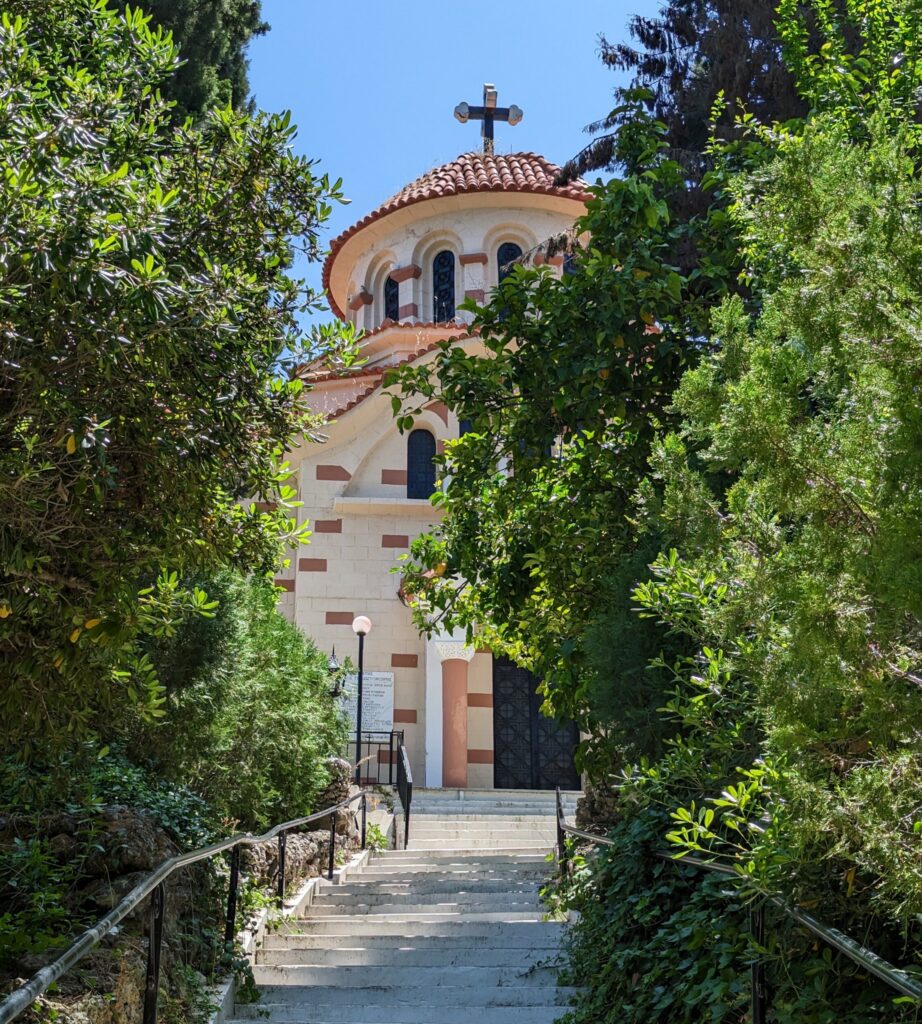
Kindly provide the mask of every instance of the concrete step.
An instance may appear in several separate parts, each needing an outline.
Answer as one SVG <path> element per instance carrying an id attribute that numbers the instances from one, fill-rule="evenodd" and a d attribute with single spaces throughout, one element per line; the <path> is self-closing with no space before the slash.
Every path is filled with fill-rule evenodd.
<path id="1" fill-rule="evenodd" d="M 264 997 L 255 1007 L 237 1007 L 237 1024 L 259 1018 L 280 1024 L 470 1024 L 472 1014 L 480 1024 L 554 1024 L 574 994 L 556 985 L 565 925 L 546 920 L 539 893 L 551 870 L 547 856 L 556 839 L 553 794 L 423 791 L 436 813 L 413 816 L 409 850 L 376 854 L 341 885 L 321 884 L 303 918 L 285 920 L 264 938 L 253 973 Z"/>
<path id="2" fill-rule="evenodd" d="M 411 848 L 407 850 L 392 851 L 380 854 L 369 862 L 376 867 L 379 862 L 378 857 L 382 858 L 382 862 L 398 864 L 403 861 L 414 861 L 431 863 L 435 860 L 451 861 L 458 864 L 473 863 L 522 863 L 524 858 L 535 862 L 545 859 L 543 855 L 530 846 L 509 846 L 501 849 L 466 851 L 452 849 L 438 850 L 413 850 L 411 841 Z"/>
<path id="3" fill-rule="evenodd" d="M 521 833 L 546 833 L 552 838 L 556 836 L 556 828 L 554 822 L 539 818 L 532 821 L 503 822 L 497 823 L 481 820 L 465 823 L 450 820 L 414 823 L 411 832 L 411 837 L 423 834 L 443 834 L 447 833 L 459 835 L 515 835 Z"/>
<path id="4" fill-rule="evenodd" d="M 414 798 L 456 800 L 462 801 L 503 799 L 511 796 L 539 801 L 549 800 L 553 802 L 556 796 L 556 790 L 540 790 L 513 788 L 503 788 L 485 789 L 440 787 L 442 788 L 418 787 L 414 789 Z M 561 790 L 561 799 L 577 800 L 582 797 L 582 790 Z"/>
<path id="5" fill-rule="evenodd" d="M 408 879 L 401 882 L 391 881 L 351 881 L 340 887 L 330 887 L 321 891 L 318 898 L 343 902 L 343 897 L 352 897 L 361 902 L 371 897 L 377 897 L 413 894 L 417 896 L 457 893 L 476 893 L 537 892 L 541 885 L 537 879 L 527 880 L 518 875 L 511 874 L 503 878 L 487 879 L 475 875 L 466 879 L 455 876 L 437 880 L 426 876 L 416 879 Z"/>
<path id="6" fill-rule="evenodd" d="M 405 900 L 393 896 L 389 902 L 377 903 L 373 902 L 344 904 L 313 904 L 310 920 L 323 918 L 348 916 L 358 914 L 369 916 L 385 915 L 392 916 L 413 916 L 435 914 L 463 914 L 526 913 L 544 912 L 536 893 L 491 899 L 479 898 L 472 896 L 446 896 L 428 901 L 411 896 Z"/>
<path id="7" fill-rule="evenodd" d="M 446 804 L 446 811 L 437 813 L 418 812 L 414 809 L 411 815 L 411 826 L 436 821 L 448 821 L 464 823 L 476 823 L 483 822 L 495 824 L 539 821 L 556 822 L 556 814 L 552 812 L 548 814 L 541 813 L 537 814 L 526 811 L 518 812 L 507 812 L 503 809 L 491 812 L 485 810 L 458 810 L 450 809 Z"/>
<path id="8" fill-rule="evenodd" d="M 400 929 L 411 925 L 440 924 L 463 921 L 484 923 L 505 922 L 543 922 L 543 911 L 508 910 L 483 912 L 471 910 L 446 911 L 428 908 L 420 911 L 380 912 L 351 918 L 349 927 L 354 927 L 357 934 L 379 933 L 384 934 L 404 934 Z M 299 923 L 299 928 L 308 933 L 319 933 L 325 928 L 330 931 L 340 932 L 348 915 L 329 914 L 303 919 Z M 388 926 L 394 927 L 397 931 L 383 931 Z"/>
<path id="9" fill-rule="evenodd" d="M 358 875 L 350 876 L 355 879 L 398 884 L 403 881 L 409 882 L 438 881 L 449 880 L 463 882 L 470 878 L 478 878 L 485 881 L 512 878 L 532 878 L 546 880 L 548 875 L 548 866 L 544 858 L 540 858 L 537 863 L 530 865 L 490 868 L 460 866 L 448 871 L 443 863 L 429 864 L 409 862 L 403 866 L 379 867 L 364 870 Z"/>
<path id="10" fill-rule="evenodd" d="M 299 931 L 299 926 L 308 923 L 304 920 L 282 924 L 278 930 L 266 935 L 263 948 L 328 948 L 343 941 L 368 948 L 392 948 L 395 941 L 401 941 L 407 946 L 422 946 L 436 948 L 447 948 L 454 944 L 465 946 L 472 944 L 509 948 L 527 946 L 534 943 L 559 944 L 563 939 L 565 924 L 557 921 L 548 921 L 520 923 L 483 923 L 475 921 L 455 921 L 437 924 L 420 923 L 408 924 L 403 931 L 392 925 L 385 927 L 376 922 L 369 922 L 373 927 L 363 934 L 350 923 L 324 921 L 322 930 Z"/>
<path id="11" fill-rule="evenodd" d="M 457 966 L 410 967 L 402 968 L 398 977 L 390 967 L 364 966 L 333 967 L 290 965 L 257 965 L 252 969 L 256 983 L 269 989 L 265 997 L 297 999 L 324 1001 L 324 988 L 336 999 L 341 995 L 347 1002 L 351 993 L 355 1002 L 371 988 L 383 999 L 389 992 L 400 1001 L 408 1001 L 410 989 L 421 988 L 428 994 L 427 1002 L 436 990 L 443 988 L 469 988 L 474 992 L 483 993 L 495 988 L 524 989 L 557 989 L 556 967 L 547 966 L 522 969 L 495 967 Z M 311 992 L 299 993 L 291 990 L 310 986 Z"/>
<path id="12" fill-rule="evenodd" d="M 396 892 L 372 893 L 338 893 L 321 896 L 314 901 L 312 913 L 334 908 L 338 911 L 350 911 L 354 908 L 364 910 L 384 906 L 402 907 L 411 905 L 420 907 L 450 904 L 481 905 L 491 908 L 505 906 L 512 902 L 526 902 L 533 903 L 538 899 L 539 886 L 535 884 L 521 888 L 513 888 L 507 883 L 506 887 L 498 890 L 481 892 L 471 887 L 425 893 L 417 891 L 415 887 Z"/>
<path id="13" fill-rule="evenodd" d="M 473 851 L 502 851 L 510 849 L 509 840 L 490 840 L 478 843 L 474 838 L 469 837 L 465 839 L 455 840 L 441 838 L 428 840 L 411 838 L 408 848 L 409 851 L 442 851 L 456 853 L 469 853 Z M 526 851 L 545 851 L 550 852 L 553 848 L 553 844 L 548 840 L 540 839 L 536 840 L 520 839 L 516 841 L 514 849 L 521 852 Z"/>
<path id="14" fill-rule="evenodd" d="M 262 949 L 257 956 L 257 963 L 265 965 L 302 965 L 332 967 L 389 967 L 395 972 L 407 967 L 424 967 L 445 968 L 454 966 L 512 968 L 523 970 L 542 962 L 558 963 L 559 946 L 548 946 L 512 948 L 498 948 L 490 946 L 461 946 L 453 943 L 448 947 L 431 948 L 427 945 L 411 947 L 395 944 L 391 946 L 371 949 L 341 946 L 336 948 L 284 948 Z"/>
<path id="15" fill-rule="evenodd" d="M 484 852 L 476 849 L 469 851 L 467 855 L 459 855 L 457 851 L 451 851 L 453 855 L 462 860 L 466 859 L 471 862 L 484 860 L 488 858 L 496 860 L 519 863 L 522 856 L 536 856 L 532 850 L 520 848 L 517 844 L 512 843 L 503 849 Z M 368 866 L 373 867 L 380 863 L 395 862 L 414 858 L 414 851 L 401 849 L 383 851 L 373 854 L 368 862 Z M 428 862 L 432 860 L 428 853 L 425 857 L 415 858 Z"/>
<path id="16" fill-rule="evenodd" d="M 365 1006 L 337 1003 L 322 1008 L 309 1004 L 271 1003 L 264 1001 L 238 1007 L 234 1018 L 226 1024 L 240 1024 L 244 1021 L 264 1020 L 277 1024 L 471 1024 L 470 1004 L 464 1002 L 450 1006 L 408 1002 L 389 1004 L 386 1009 L 378 1005 L 371 996 Z M 553 1024 L 563 1013 L 560 1003 L 540 1006 L 498 1004 L 494 1002 L 489 1008 L 489 1019 L 480 1013 L 481 1024 Z"/>

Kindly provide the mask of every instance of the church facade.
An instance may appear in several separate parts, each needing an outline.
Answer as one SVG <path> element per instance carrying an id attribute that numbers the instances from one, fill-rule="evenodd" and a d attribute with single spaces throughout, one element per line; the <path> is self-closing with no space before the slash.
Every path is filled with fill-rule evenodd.
<path id="1" fill-rule="evenodd" d="M 277 582 L 283 588 L 279 608 L 326 651 L 355 658 L 354 616 L 366 615 L 373 625 L 365 641 L 365 676 L 376 688 L 366 727 L 402 729 L 416 784 L 434 787 L 578 788 L 572 761 L 573 733 L 538 716 L 533 677 L 452 635 L 420 637 L 399 594 L 400 576 L 391 571 L 417 535 L 436 524 L 441 513 L 428 500 L 437 483 L 432 457 L 461 430 L 456 417 L 439 402 L 428 404 L 407 434 L 399 434 L 381 379 L 388 366 L 431 361 L 437 342 L 448 338 L 475 354 L 481 347 L 469 328 L 470 316 L 457 308 L 463 297 L 483 302 L 509 265 L 525 252 L 540 264 L 542 241 L 570 230 L 588 198 L 582 184 L 555 185 L 556 167 L 537 154 L 468 153 L 425 174 L 335 238 L 324 267 L 324 282 L 334 314 L 363 328 L 362 367 L 336 374 L 318 365 L 303 368 L 313 408 L 326 417 L 325 443 L 306 442 L 290 455 L 304 503 L 298 514 L 310 522 L 312 536 Z"/>

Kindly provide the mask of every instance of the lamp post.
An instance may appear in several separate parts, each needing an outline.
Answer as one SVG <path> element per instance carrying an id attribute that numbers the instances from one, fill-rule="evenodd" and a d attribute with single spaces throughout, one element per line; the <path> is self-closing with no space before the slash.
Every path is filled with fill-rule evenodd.
<path id="1" fill-rule="evenodd" d="M 332 683 L 330 695 L 333 699 L 339 699 L 342 695 L 342 678 L 340 674 L 340 666 L 335 656 L 335 646 L 328 660 L 328 670 Z"/>
<path id="2" fill-rule="evenodd" d="M 371 620 L 366 616 L 357 616 L 352 623 L 352 629 L 359 639 L 358 658 L 358 676 L 356 718 L 356 765 L 355 782 L 357 786 L 361 786 L 361 744 L 362 722 L 363 678 L 363 665 L 364 643 L 365 636 L 369 633 L 372 625 Z"/>

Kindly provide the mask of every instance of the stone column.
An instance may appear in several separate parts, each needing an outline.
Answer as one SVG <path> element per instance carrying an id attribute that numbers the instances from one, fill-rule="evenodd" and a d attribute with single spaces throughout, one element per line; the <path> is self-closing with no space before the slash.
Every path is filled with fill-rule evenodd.
<path id="1" fill-rule="evenodd" d="M 462 267 L 464 297 L 472 299 L 479 304 L 484 304 L 487 288 L 487 269 L 488 255 L 483 252 L 461 254 L 459 258 Z M 464 312 L 463 317 L 466 322 L 472 322 L 472 315 Z"/>
<path id="2" fill-rule="evenodd" d="M 476 652 L 459 641 L 436 642 L 436 648 L 441 662 L 442 676 L 442 786 L 465 789 L 467 783 L 468 729 L 468 664 Z"/>
<path id="3" fill-rule="evenodd" d="M 414 299 L 414 283 L 421 275 L 421 267 L 411 264 L 391 271 L 390 278 L 398 283 L 399 288 L 398 297 L 398 305 L 399 309 L 398 318 L 400 322 L 410 321 L 419 319 L 419 308 Z"/>

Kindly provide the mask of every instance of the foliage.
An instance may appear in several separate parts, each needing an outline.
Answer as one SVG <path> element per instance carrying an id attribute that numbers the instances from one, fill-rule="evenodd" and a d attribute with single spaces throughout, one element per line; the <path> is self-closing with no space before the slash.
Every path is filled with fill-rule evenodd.
<path id="1" fill-rule="evenodd" d="M 189 116 L 197 120 L 214 108 L 230 106 L 237 111 L 247 106 L 249 99 L 248 65 L 246 50 L 250 39 L 268 32 L 269 26 L 261 19 L 261 0 L 145 0 L 142 6 L 155 22 L 171 32 L 183 62 L 176 72 L 160 86 L 164 98 L 175 103 L 173 117 L 179 124 Z M 123 10 L 128 6 L 127 0 L 115 0 L 114 6 Z"/>
<path id="2" fill-rule="evenodd" d="M 383 851 L 389 849 L 389 843 L 387 837 L 378 824 L 371 823 L 366 826 L 366 844 L 367 848 L 373 851 Z"/>
<path id="3" fill-rule="evenodd" d="M 171 638 L 155 642 L 148 651 L 165 687 L 163 727 L 148 728 L 134 745 L 137 755 L 151 757 L 164 777 L 186 782 L 220 817 L 257 831 L 282 820 L 310 813 L 317 795 L 329 781 L 324 761 L 343 746 L 344 724 L 330 689 L 326 657 L 307 637 L 276 610 L 277 590 L 265 581 L 229 571 L 198 583 L 220 600 L 214 619 L 188 619 Z"/>
<path id="4" fill-rule="evenodd" d="M 76 755 L 65 755 L 27 766 L 13 755 L 0 760 L 0 814 L 4 822 L 4 842 L 0 873 L 0 971 L 15 965 L 23 956 L 61 947 L 81 926 L 92 923 L 80 891 L 87 880 L 86 859 L 98 854 L 100 815 L 104 807 L 113 805 L 130 806 L 135 813 L 147 814 L 175 840 L 180 849 L 190 849 L 214 840 L 220 833 L 218 820 L 198 795 L 181 786 L 174 786 L 115 752 L 93 757 L 88 750 Z M 65 830 L 66 842 L 55 831 L 55 821 Z M 70 834 L 68 821 L 77 822 L 76 830 Z"/>
<path id="5" fill-rule="evenodd" d="M 625 226 L 626 198 L 648 188 L 672 209 L 669 189 L 657 194 L 659 161 L 607 186 L 578 228 L 593 235 L 559 283 L 543 270 L 519 269 L 478 317 L 488 365 L 446 347 L 427 386 L 420 371 L 399 375 L 406 390 L 442 399 L 475 428 L 446 452 L 443 534 L 417 542 L 405 575 L 422 623 L 486 623 L 485 640 L 545 675 L 546 711 L 575 718 L 591 738 L 582 761 L 596 780 L 617 788 L 616 851 L 582 867 L 572 890 L 557 895 L 582 910 L 572 968 L 587 991 L 574 1020 L 739 1020 L 747 994 L 739 980 L 752 950 L 741 915 L 744 904 L 776 896 L 804 906 L 892 961 L 918 971 L 922 901 L 919 787 L 922 774 L 922 660 L 919 407 L 922 226 L 919 216 L 919 7 L 903 0 L 782 3 L 778 31 L 811 113 L 802 122 L 779 127 L 741 116 L 732 138 L 713 143 L 710 182 L 721 195 L 709 218 L 669 221 L 677 241 L 694 232 L 695 260 L 655 262 L 660 219 Z M 773 912 L 767 944 L 775 1020 L 872 1022 L 914 1019 L 919 1013 Z M 693 853 L 722 862 L 737 876 L 716 884 L 656 863 L 649 854 L 668 843 L 679 858 Z M 650 121 L 626 111 L 616 141 L 628 155 Z M 715 926 L 717 896 L 728 911 L 726 928 Z M 642 334 L 645 311 L 663 334 Z M 729 281 L 739 271 L 746 287 L 736 292 Z"/>
<path id="6" fill-rule="evenodd" d="M 295 314 L 317 300 L 286 271 L 297 248 L 316 259 L 320 251 L 317 231 L 339 186 L 313 176 L 311 163 L 292 154 L 289 117 L 215 110 L 196 127 L 172 128 L 169 107 L 155 89 L 176 70 L 176 51 L 167 37 L 136 9 L 119 16 L 95 0 L 6 1 L 0 31 L 0 147 L 6 172 L 0 183 L 0 303 L 3 327 L 0 375 L 0 668 L 5 683 L 0 698 L 4 742 L 30 750 L 36 741 L 97 732 L 102 721 L 160 714 L 162 695 L 154 673 L 135 645 L 141 634 L 168 635 L 181 615 L 207 613 L 206 595 L 177 589 L 173 572 L 207 571 L 229 563 L 251 570 L 270 569 L 298 533 L 288 514 L 293 496 L 282 454 L 309 423 L 301 383 L 278 378 L 279 358 L 287 350 L 297 359 L 300 335 Z M 274 512 L 241 505 L 244 494 L 278 502 Z"/>
<path id="7" fill-rule="evenodd" d="M 670 156 L 682 165 L 691 183 L 698 183 L 711 164 L 707 154 L 714 131 L 725 140 L 736 136 L 735 118 L 743 107 L 764 124 L 802 117 L 808 108 L 795 86 L 794 76 L 781 58 L 782 42 L 775 25 L 776 0 L 665 0 L 656 17 L 632 16 L 627 27 L 635 45 L 600 39 L 600 57 L 608 67 L 631 75 L 629 86 L 615 89 L 616 110 L 586 129 L 598 136 L 564 169 L 571 177 L 601 168 L 615 169 L 621 162 L 617 151 L 619 133 L 632 127 L 633 113 L 625 99 L 641 89 L 650 115 L 663 124 Z M 699 210 L 709 201 L 693 188 L 682 204 L 688 210 Z M 808 27 L 803 41 L 809 50 L 812 40 Z M 715 122 L 714 107 L 720 101 Z"/>
<path id="8" fill-rule="evenodd" d="M 910 1007 L 894 1004 L 893 993 L 881 983 L 868 979 L 855 964 L 817 943 L 775 908 L 767 907 L 764 945 L 755 948 L 749 933 L 746 901 L 722 878 L 664 861 L 654 856 L 665 824 L 663 810 L 653 803 L 631 813 L 608 834 L 618 845 L 574 858 L 576 871 L 566 888 L 545 893 L 555 905 L 580 911 L 568 938 L 570 966 L 561 981 L 581 987 L 574 1008 L 562 1020 L 568 1024 L 590 1021 L 600 1024 L 733 1024 L 746 1018 L 749 1001 L 748 969 L 757 952 L 765 959 L 772 1021 L 778 1024 L 869 1024 L 872 1020 L 896 1024 L 918 1019 Z"/>
<path id="9" fill-rule="evenodd" d="M 419 539 L 404 573 L 404 590 L 417 596 L 417 622 L 426 629 L 434 622 L 486 626 L 485 639 L 544 677 L 552 710 L 577 720 L 585 732 L 594 732 L 600 717 L 627 742 L 628 732 L 611 712 L 621 701 L 612 693 L 604 706 L 587 701 L 587 686 L 597 694 L 603 659 L 594 660 L 595 681 L 579 678 L 586 629 L 618 601 L 625 612 L 634 570 L 643 572 L 633 547 L 634 492 L 645 473 L 654 436 L 670 420 L 669 399 L 685 368 L 696 361 L 708 311 L 726 289 L 730 273 L 723 255 L 729 243 L 723 213 L 711 221 L 672 221 L 669 200 L 685 187 L 680 166 L 663 156 L 660 131 L 635 104 L 636 122 L 622 144 L 646 170 L 599 188 L 574 232 L 592 239 L 572 256 L 567 273 L 558 278 L 546 267 L 517 266 L 474 321 L 489 359 L 446 343 L 431 366 L 409 366 L 389 377 L 408 400 L 398 424 L 408 428 L 416 406 L 437 396 L 471 425 L 471 431 L 448 447 L 443 463 L 448 482 L 438 499 L 446 510 L 444 535 Z M 703 254 L 696 269 L 684 277 L 672 262 L 679 251 L 700 246 Z M 639 655 L 630 655 L 631 687 L 637 689 L 637 667 L 654 641 L 637 636 Z M 651 736 L 637 737 L 642 750 L 655 749 L 659 728 Z M 594 635 L 600 638 L 611 623 L 599 623 Z"/>

